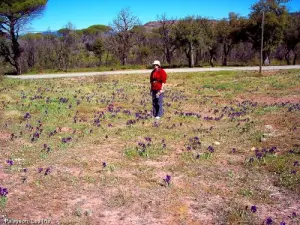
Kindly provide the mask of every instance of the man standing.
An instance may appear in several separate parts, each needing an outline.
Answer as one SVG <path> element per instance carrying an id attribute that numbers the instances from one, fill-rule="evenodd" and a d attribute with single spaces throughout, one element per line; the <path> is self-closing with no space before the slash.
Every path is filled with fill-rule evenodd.
<path id="1" fill-rule="evenodd" d="M 152 70 L 150 77 L 151 89 L 152 98 L 153 110 L 153 115 L 156 119 L 160 119 L 162 117 L 163 113 L 163 107 L 164 87 L 167 79 L 167 75 L 166 73 L 161 67 L 160 61 L 156 60 L 151 64 L 154 66 L 153 72 Z"/>

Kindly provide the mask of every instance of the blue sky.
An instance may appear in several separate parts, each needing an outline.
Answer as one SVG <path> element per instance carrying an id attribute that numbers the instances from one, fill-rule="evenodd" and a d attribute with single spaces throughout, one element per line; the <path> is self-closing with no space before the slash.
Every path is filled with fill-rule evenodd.
<path id="1" fill-rule="evenodd" d="M 74 25 L 75 29 L 81 29 L 86 28 L 92 25 L 99 24 L 110 25 L 121 9 L 129 7 L 133 15 L 138 17 L 143 24 L 156 20 L 158 15 L 166 14 L 170 18 L 183 18 L 188 15 L 197 15 L 214 19 L 218 19 L 227 17 L 229 12 L 233 12 L 238 13 L 242 16 L 246 16 L 249 14 L 251 5 L 259 0 L 159 0 L 103 0 L 49 0 L 42 16 L 33 20 L 31 24 L 27 26 L 26 32 L 35 32 L 51 30 L 54 31 L 65 27 L 70 22 Z M 300 11 L 300 0 L 291 0 L 287 5 L 287 6 L 291 12 Z"/>

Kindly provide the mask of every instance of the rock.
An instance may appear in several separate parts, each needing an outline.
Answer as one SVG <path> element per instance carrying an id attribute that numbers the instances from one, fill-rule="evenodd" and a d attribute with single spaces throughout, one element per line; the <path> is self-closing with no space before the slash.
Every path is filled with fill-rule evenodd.
<path id="1" fill-rule="evenodd" d="M 262 137 L 260 138 L 260 142 L 266 142 L 268 140 L 266 138 Z"/>
<path id="2" fill-rule="evenodd" d="M 265 125 L 265 129 L 266 129 L 270 131 L 274 131 L 274 127 L 273 129 L 272 125 Z"/>
<path id="3" fill-rule="evenodd" d="M 264 133 L 263 136 L 265 138 L 270 137 L 274 137 L 276 135 L 273 133 Z"/>
<path id="4" fill-rule="evenodd" d="M 214 142 L 214 144 L 218 146 L 219 144 L 220 146 L 220 142 L 216 142 L 218 141 Z"/>

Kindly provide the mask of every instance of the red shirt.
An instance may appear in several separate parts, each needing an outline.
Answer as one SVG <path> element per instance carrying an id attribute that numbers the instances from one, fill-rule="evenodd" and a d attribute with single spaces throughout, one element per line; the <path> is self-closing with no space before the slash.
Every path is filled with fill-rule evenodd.
<path id="1" fill-rule="evenodd" d="M 151 89 L 151 90 L 155 90 L 157 91 L 162 89 L 162 83 L 166 83 L 167 78 L 167 74 L 166 73 L 162 68 L 157 68 L 159 69 L 154 69 L 151 73 L 150 77 Z"/>

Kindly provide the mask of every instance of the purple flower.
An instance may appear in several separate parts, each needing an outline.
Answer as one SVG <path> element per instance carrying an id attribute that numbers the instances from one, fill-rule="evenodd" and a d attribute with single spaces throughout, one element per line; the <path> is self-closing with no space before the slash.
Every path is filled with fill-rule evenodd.
<path id="1" fill-rule="evenodd" d="M 279 224 L 281 225 L 285 225 L 287 224 L 283 221 Z"/>
<path id="2" fill-rule="evenodd" d="M 232 153 L 236 153 L 236 148 L 233 148 L 232 151 Z"/>
<path id="3" fill-rule="evenodd" d="M 170 175 L 166 175 L 166 178 L 163 180 L 168 184 L 166 185 L 170 185 L 171 177 Z"/>
<path id="4" fill-rule="evenodd" d="M 6 161 L 10 166 L 14 165 L 14 164 L 13 160 L 10 159 Z"/>
<path id="5" fill-rule="evenodd" d="M 252 206 L 251 207 L 251 211 L 254 213 L 256 213 L 257 209 L 258 208 L 254 205 Z"/>
<path id="6" fill-rule="evenodd" d="M 0 187 L 0 197 L 6 197 L 8 193 L 8 192 L 7 188 L 4 188 Z"/>
<path id="7" fill-rule="evenodd" d="M 293 212 L 292 215 L 293 218 L 296 218 L 297 216 L 296 212 Z"/>
<path id="8" fill-rule="evenodd" d="M 296 174 L 296 170 L 292 170 L 291 173 L 292 174 Z"/>
<path id="9" fill-rule="evenodd" d="M 198 153 L 196 157 L 196 159 L 200 159 L 200 154 Z"/>
<path id="10" fill-rule="evenodd" d="M 28 119 L 31 118 L 30 112 L 29 114 L 28 112 L 24 115 L 24 119 Z"/>
<path id="11" fill-rule="evenodd" d="M 273 224 L 273 221 L 271 217 L 268 217 L 266 220 L 266 224 L 269 225 Z"/>
<path id="12" fill-rule="evenodd" d="M 295 161 L 293 164 L 295 167 L 300 165 L 298 161 Z"/>
<path id="13" fill-rule="evenodd" d="M 27 168 L 23 168 L 23 172 L 27 173 L 26 172 L 28 171 Z"/>
<path id="14" fill-rule="evenodd" d="M 38 173 L 41 173 L 43 170 L 43 168 L 38 168 Z"/>
<path id="15" fill-rule="evenodd" d="M 51 170 L 49 166 L 45 171 L 44 175 L 46 176 L 46 175 L 50 174 Z"/>
<path id="16" fill-rule="evenodd" d="M 208 147 L 209 152 L 213 153 L 214 152 L 214 148 L 211 146 Z"/>
<path id="17" fill-rule="evenodd" d="M 104 168 L 108 165 L 107 164 L 106 162 L 103 162 L 102 165 Z"/>

